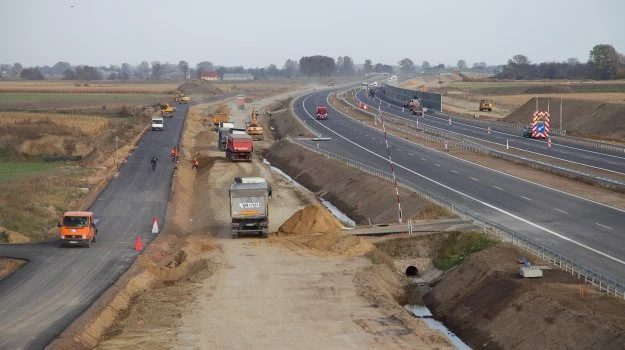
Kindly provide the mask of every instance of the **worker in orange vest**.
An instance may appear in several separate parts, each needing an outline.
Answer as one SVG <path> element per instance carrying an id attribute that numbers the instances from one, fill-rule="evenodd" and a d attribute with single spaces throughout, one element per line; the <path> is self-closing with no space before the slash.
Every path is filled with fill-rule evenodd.
<path id="1" fill-rule="evenodd" d="M 193 159 L 193 164 L 192 169 L 196 168 L 198 175 L 199 173 L 199 162 L 195 156 Z"/>
<path id="2" fill-rule="evenodd" d="M 172 163 L 175 163 L 177 160 L 178 156 L 178 152 L 177 148 L 174 147 L 171 151 Z"/>

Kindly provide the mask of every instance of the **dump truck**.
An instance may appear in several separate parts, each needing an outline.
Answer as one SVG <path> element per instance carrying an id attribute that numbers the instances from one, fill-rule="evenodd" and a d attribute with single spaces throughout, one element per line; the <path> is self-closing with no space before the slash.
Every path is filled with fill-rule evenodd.
<path id="1" fill-rule="evenodd" d="M 480 100 L 479 111 L 492 111 L 493 105 L 493 101 L 490 99 L 482 99 Z"/>
<path id="2" fill-rule="evenodd" d="M 328 118 L 328 116 L 327 107 L 317 107 L 316 114 L 317 117 L 315 118 L 318 120 L 324 120 Z"/>
<path id="3" fill-rule="evenodd" d="M 227 122 L 229 122 L 229 115 L 226 113 L 214 113 L 216 114 L 212 114 L 210 117 L 212 124 L 216 127 L 218 127 L 220 123 Z"/>
<path id="4" fill-rule="evenodd" d="M 261 235 L 265 238 L 268 237 L 269 221 L 269 208 L 268 203 L 271 196 L 271 188 L 263 177 L 237 177 L 231 185 L 229 191 L 232 239 L 237 239 L 241 234 L 248 233 L 256 233 Z"/>
<path id="5" fill-rule="evenodd" d="M 227 137 L 226 148 L 226 158 L 233 161 L 239 161 L 239 160 L 251 162 L 252 158 L 253 146 L 253 140 L 251 136 L 247 134 L 229 133 Z"/>
<path id="6" fill-rule="evenodd" d="M 166 117 L 173 117 L 173 115 L 176 110 L 176 109 L 174 106 L 170 105 L 167 103 L 163 103 L 160 105 L 161 109 L 161 116 Z"/>
<path id="7" fill-rule="evenodd" d="M 191 101 L 191 98 L 187 96 L 182 96 L 177 99 L 177 102 L 182 104 L 186 104 Z"/>
<path id="8" fill-rule="evenodd" d="M 408 105 L 409 110 L 411 111 L 413 115 L 423 115 L 423 108 L 421 104 L 420 100 L 415 98 L 416 99 L 411 99 Z"/>
<path id="9" fill-rule="evenodd" d="M 62 221 L 58 223 L 60 238 L 60 247 L 75 245 L 87 247 L 91 247 L 91 243 L 96 241 L 98 231 L 96 226 L 99 220 L 94 218 L 93 212 L 87 211 L 69 211 L 64 213 Z"/>
<path id="10" fill-rule="evenodd" d="M 263 127 L 258 124 L 258 114 L 255 108 L 253 108 L 251 116 L 251 120 L 247 122 L 246 123 L 247 133 L 255 140 L 263 140 L 263 131 L 264 133 Z"/>
<path id="11" fill-rule="evenodd" d="M 235 123 L 227 122 L 223 122 L 219 124 L 218 131 L 218 146 L 220 150 L 224 150 L 226 149 L 227 141 L 227 136 L 229 132 L 229 130 L 235 127 Z"/>
<path id="12" fill-rule="evenodd" d="M 237 95 L 236 100 L 236 102 L 237 108 L 242 110 L 245 109 L 246 100 L 245 95 Z"/>

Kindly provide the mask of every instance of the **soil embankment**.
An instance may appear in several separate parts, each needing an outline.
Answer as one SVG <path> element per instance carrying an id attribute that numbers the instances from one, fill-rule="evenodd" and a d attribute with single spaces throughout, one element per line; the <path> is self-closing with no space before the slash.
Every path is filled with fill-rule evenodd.
<path id="1" fill-rule="evenodd" d="M 588 101 L 569 99 L 562 99 L 563 111 L 562 126 L 570 135 L 585 136 L 607 140 L 614 140 L 618 139 L 625 140 L 625 104 L 594 101 Z M 503 119 L 508 121 L 527 124 L 530 123 L 532 115 L 536 110 L 536 99 L 532 98 L 527 102 Z M 547 111 L 549 109 L 551 116 L 550 127 L 559 127 L 560 103 L 560 99 L 542 99 L 538 98 L 538 109 Z M 549 108 L 547 105 L 549 100 Z"/>

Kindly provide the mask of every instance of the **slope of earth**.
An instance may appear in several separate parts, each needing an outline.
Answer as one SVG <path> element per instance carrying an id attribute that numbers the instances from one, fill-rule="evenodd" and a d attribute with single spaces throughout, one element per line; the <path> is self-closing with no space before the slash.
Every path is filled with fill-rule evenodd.
<path id="1" fill-rule="evenodd" d="M 593 101 L 585 101 L 569 99 L 563 99 L 563 116 L 562 125 L 568 134 L 586 136 L 608 140 L 625 139 L 625 104 Z M 536 100 L 532 98 L 504 119 L 504 121 L 509 121 L 527 124 L 531 121 L 531 118 L 536 109 Z M 551 121 L 550 125 L 553 127 L 559 127 L 559 116 L 560 112 L 559 100 L 555 100 L 550 103 L 549 109 L 551 112 Z M 548 110 L 546 99 L 539 99 L 538 109 L 543 110 Z"/>
<path id="2" fill-rule="evenodd" d="M 446 274 L 443 278 L 423 299 L 436 317 L 441 320 L 472 347 L 488 349 L 535 349 L 539 348 L 550 349 L 616 349 L 625 347 L 625 301 L 600 293 L 568 273 L 557 269 L 543 270 L 544 278 L 524 279 L 518 276 L 519 260 L 527 254 L 508 244 L 500 244 L 469 256 L 460 266 Z M 531 261 L 539 266 L 542 261 Z"/>

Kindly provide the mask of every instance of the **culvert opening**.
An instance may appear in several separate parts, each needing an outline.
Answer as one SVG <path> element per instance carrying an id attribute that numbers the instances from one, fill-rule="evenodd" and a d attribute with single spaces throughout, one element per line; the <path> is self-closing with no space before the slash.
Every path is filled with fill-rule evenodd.
<path id="1" fill-rule="evenodd" d="M 410 277 L 414 277 L 418 275 L 418 269 L 414 266 L 408 266 L 405 272 L 406 276 Z"/>

